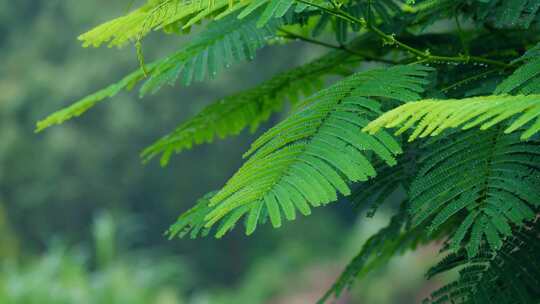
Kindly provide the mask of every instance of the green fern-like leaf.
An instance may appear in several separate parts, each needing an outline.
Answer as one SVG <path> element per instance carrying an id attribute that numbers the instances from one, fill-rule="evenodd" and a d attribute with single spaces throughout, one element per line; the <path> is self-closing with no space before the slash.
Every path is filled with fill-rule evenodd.
<path id="1" fill-rule="evenodd" d="M 294 220 L 297 211 L 305 215 L 309 214 L 311 207 L 316 207 L 335 201 L 339 192 L 346 196 L 351 193 L 347 182 L 364 181 L 377 174 L 369 161 L 368 151 L 376 155 L 392 166 L 396 162 L 394 156 L 400 153 L 401 149 L 395 140 L 384 132 L 372 137 L 360 131 L 379 110 L 379 104 L 375 97 L 389 98 L 405 101 L 419 98 L 418 93 L 422 91 L 422 85 L 426 83 L 425 77 L 430 69 L 422 66 L 397 66 L 392 68 L 376 70 L 353 75 L 327 89 L 323 90 L 304 101 L 304 106 L 285 120 L 261 136 L 246 154 L 250 158 L 216 195 L 210 199 L 210 205 L 213 209 L 205 218 L 205 227 L 209 228 L 219 221 L 225 222 L 217 233 L 219 237 L 232 228 L 237 221 L 246 216 L 246 234 L 253 233 L 259 221 L 268 217 L 275 228 L 282 225 L 282 212 L 287 220 Z"/>
<path id="2" fill-rule="evenodd" d="M 98 26 L 79 36 L 79 40 L 83 41 L 83 45 L 86 47 L 90 46 L 97 47 L 104 43 L 109 42 L 109 46 L 116 46 L 120 47 L 135 39 L 139 40 L 152 30 L 165 27 L 185 19 L 202 10 L 210 5 L 210 1 L 156 0 L 149 0 L 146 4 L 126 15 L 112 20 Z"/>
<path id="3" fill-rule="evenodd" d="M 204 219 L 206 216 L 212 209 L 209 205 L 209 200 L 216 192 L 210 192 L 203 197 L 198 200 L 194 207 L 184 213 L 178 217 L 177 221 L 172 225 L 166 233 L 171 238 L 175 236 L 183 237 L 189 234 L 192 239 L 196 238 L 199 236 L 206 236 L 211 230 L 204 228 Z"/>
<path id="4" fill-rule="evenodd" d="M 389 166 L 382 161 L 373 161 L 373 165 L 377 173 L 377 177 L 362 183 L 359 183 L 348 198 L 356 206 L 361 207 L 365 207 L 367 202 L 370 204 L 366 214 L 368 218 L 373 217 L 381 205 L 388 200 L 389 196 L 400 189 L 407 191 L 410 184 L 414 177 L 417 170 L 416 165 L 416 160 L 413 154 L 414 149 L 411 144 L 402 144 L 404 152 L 397 159 L 397 165 L 393 166 Z"/>
<path id="5" fill-rule="evenodd" d="M 514 96 L 504 95 L 500 96 L 494 95 L 454 100 L 424 100 L 405 104 L 386 113 L 369 124 L 364 130 L 373 134 L 382 128 L 388 128 L 401 127 L 395 134 L 400 134 L 411 128 L 415 130 L 409 138 L 410 142 L 418 137 L 435 136 L 450 128 L 457 128 L 468 129 L 478 126 L 483 130 L 513 118 L 512 123 L 506 128 L 505 133 L 511 133 L 534 120 L 531 126 L 522 133 L 522 139 L 528 139 L 540 130 L 540 95 L 522 95 Z"/>
<path id="6" fill-rule="evenodd" d="M 514 64 L 519 63 L 523 63 L 514 73 L 500 84 L 495 91 L 495 94 L 508 94 L 513 93 L 529 95 L 530 94 L 540 94 L 540 44 L 539 44 L 527 51 L 524 55 L 513 62 Z"/>
<path id="7" fill-rule="evenodd" d="M 97 47 L 108 42 L 110 46 L 123 46 L 130 41 L 139 41 L 152 30 L 163 29 L 167 30 L 188 29 L 194 24 L 208 18 L 217 20 L 234 13 L 241 19 L 249 15 L 254 15 L 258 20 L 256 24 L 258 28 L 263 27 L 273 19 L 283 17 L 293 6 L 297 12 L 307 9 L 305 5 L 299 5 L 292 0 L 218 0 L 149 0 L 146 4 L 126 15 L 107 22 L 81 35 L 79 39 L 83 41 L 83 45 Z"/>
<path id="8" fill-rule="evenodd" d="M 435 303 L 439 304 L 450 303 L 461 303 L 465 304 L 472 303 L 525 304 L 536 304 L 540 298 L 540 273 L 539 220 L 530 226 L 516 231 L 514 235 L 506 240 L 503 247 L 499 251 L 482 250 L 478 256 L 471 259 L 463 252 L 451 254 L 445 258 L 428 272 L 428 277 L 459 267 L 459 279 L 435 291 L 424 303 Z"/>
<path id="9" fill-rule="evenodd" d="M 397 15 L 402 9 L 400 4 L 393 0 L 381 0 L 377 1 L 365 0 L 360 0 L 354 1 L 345 2 L 341 8 L 350 15 L 360 19 L 361 17 L 365 20 L 380 20 L 387 24 L 391 24 L 396 21 L 392 18 Z M 352 35 L 350 35 L 350 31 L 357 32 L 362 28 L 359 24 L 349 22 L 345 20 L 336 17 L 331 14 L 323 13 L 317 23 L 313 30 L 313 35 L 318 36 L 323 30 L 331 27 L 335 34 L 336 40 L 342 44 L 346 43 Z"/>
<path id="10" fill-rule="evenodd" d="M 172 153 L 177 153 L 190 148 L 194 145 L 213 141 L 215 136 L 222 138 L 237 134 L 248 126 L 252 132 L 274 112 L 280 110 L 288 98 L 294 104 L 301 95 L 307 96 L 323 86 L 323 77 L 331 74 L 344 72 L 342 64 L 352 55 L 344 51 L 334 51 L 309 63 L 277 75 L 255 87 L 219 100 L 206 107 L 193 118 L 183 123 L 171 133 L 165 136 L 149 147 L 142 153 L 143 159 L 148 160 L 162 153 L 161 164 L 166 166 Z"/>
<path id="11" fill-rule="evenodd" d="M 239 20 L 236 13 L 217 21 L 209 24 L 205 31 L 194 37 L 187 46 L 177 53 L 163 61 L 154 68 L 149 78 L 141 88 L 141 97 L 150 92 L 155 92 L 166 84 L 173 84 L 178 78 L 185 85 L 189 85 L 194 81 L 202 81 L 208 78 L 212 78 L 219 72 L 229 67 L 236 62 L 254 59 L 257 50 L 265 46 L 270 38 L 274 38 L 279 27 L 284 25 L 281 19 L 273 19 L 260 28 L 255 28 L 257 20 L 257 13 Z"/>
<path id="12" fill-rule="evenodd" d="M 69 106 L 51 114 L 42 120 L 38 121 L 36 125 L 36 132 L 40 132 L 49 127 L 54 125 L 61 124 L 66 121 L 83 114 L 91 108 L 108 98 L 113 97 L 122 91 L 131 89 L 140 81 L 145 78 L 143 69 L 142 68 L 124 77 L 121 81 L 120 81 L 85 97 Z"/>
<path id="13" fill-rule="evenodd" d="M 274 19 L 262 28 L 255 30 L 256 15 L 239 20 L 236 15 L 232 15 L 208 25 L 207 29 L 201 33 L 186 46 L 172 55 L 147 65 L 144 70 L 141 68 L 130 74 L 120 81 L 82 99 L 67 107 L 52 114 L 37 123 L 37 131 L 43 130 L 53 125 L 58 124 L 82 114 L 100 102 L 115 95 L 124 90 L 129 90 L 142 81 L 147 79 L 140 92 L 141 96 L 149 92 L 155 92 L 165 84 L 171 84 L 179 78 L 183 84 L 188 85 L 194 81 L 201 81 L 209 77 L 213 77 L 221 70 L 240 60 L 251 59 L 255 55 L 255 51 L 265 45 L 266 41 L 274 36 L 277 29 L 283 23 L 278 19 Z"/>
<path id="14" fill-rule="evenodd" d="M 521 225 L 524 221 L 533 219 L 535 215 L 534 209 L 540 206 L 540 196 L 534 189 L 540 189 L 540 169 L 537 164 L 540 160 L 540 141 L 521 142 L 516 134 L 505 134 L 496 128 L 487 131 L 472 130 L 464 133 L 460 132 L 431 140 L 421 160 L 422 165 L 409 191 L 410 209 L 414 226 L 427 225 L 428 233 L 436 232 L 445 223 L 454 218 L 462 219 L 452 237 L 452 250 L 459 250 L 463 243 L 471 257 L 476 256 L 481 245 L 486 242 L 492 249 L 499 249 L 503 239 L 511 234 L 510 225 Z"/>
<path id="15" fill-rule="evenodd" d="M 396 215 L 391 218 L 390 223 L 368 239 L 364 244 L 359 252 L 348 265 L 333 285 L 318 302 L 320 304 L 327 302 L 333 296 L 338 298 L 345 289 L 350 287 L 356 279 L 361 279 L 373 270 L 381 267 L 388 263 L 391 258 L 415 247 L 420 243 L 424 241 L 424 234 L 421 229 L 407 229 L 406 226 L 408 219 L 405 207 L 407 205 L 402 203 L 402 208 Z"/>

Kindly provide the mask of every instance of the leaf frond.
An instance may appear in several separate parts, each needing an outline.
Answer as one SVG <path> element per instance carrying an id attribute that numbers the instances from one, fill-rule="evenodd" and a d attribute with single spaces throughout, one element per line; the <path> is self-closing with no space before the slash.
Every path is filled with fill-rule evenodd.
<path id="1" fill-rule="evenodd" d="M 389 224 L 370 237 L 363 245 L 359 252 L 346 267 L 333 285 L 318 302 L 320 304 L 326 303 L 332 296 L 338 298 L 344 290 L 351 287 L 355 280 L 361 279 L 373 270 L 377 269 L 386 264 L 393 257 L 415 247 L 424 241 L 425 235 L 421 229 L 413 229 L 407 228 L 408 216 L 405 208 L 406 204 L 402 204 L 401 210 L 395 215 L 391 219 Z"/>
<path id="2" fill-rule="evenodd" d="M 540 94 L 540 43 L 530 49 L 521 57 L 515 60 L 514 63 L 522 63 L 522 65 L 517 69 L 497 87 L 494 93 L 497 94 L 509 94 L 513 93 L 529 95 L 530 94 Z"/>
<path id="3" fill-rule="evenodd" d="M 511 235 L 511 225 L 519 226 L 536 216 L 535 210 L 540 206 L 540 196 L 534 189 L 540 189 L 540 143 L 537 139 L 524 142 L 515 134 L 504 134 L 499 127 L 486 131 L 472 130 L 465 132 L 457 132 L 429 141 L 423 154 L 417 176 L 411 185 L 409 193 L 411 215 L 413 226 L 425 226 L 430 234 L 436 232 L 447 222 L 452 219 L 461 219 L 455 230 L 451 235 L 451 249 L 455 251 L 465 248 L 471 258 L 479 254 L 479 248 L 484 245 L 495 250 L 500 248 L 504 239 Z"/>
<path id="4" fill-rule="evenodd" d="M 505 121 L 511 121 L 510 125 L 505 129 L 505 133 L 511 133 L 530 123 L 529 127 L 522 132 L 522 139 L 529 139 L 540 130 L 540 95 L 493 95 L 460 99 L 436 100 L 424 100 L 405 104 L 385 113 L 368 125 L 364 130 L 372 134 L 383 128 L 399 128 L 395 134 L 400 134 L 410 129 L 414 129 L 408 141 L 423 137 L 440 135 L 444 131 L 451 128 L 469 129 L 475 127 L 485 130 Z"/>
<path id="5" fill-rule="evenodd" d="M 255 29 L 256 15 L 242 19 L 238 19 L 236 13 L 220 20 L 209 24 L 207 28 L 180 50 L 169 56 L 146 65 L 144 69 L 140 68 L 125 77 L 120 81 L 86 97 L 76 102 L 71 105 L 52 114 L 37 123 L 37 132 L 41 131 L 53 125 L 62 123 L 85 112 L 100 102 L 115 95 L 124 90 L 130 90 L 138 83 L 146 80 L 140 91 L 140 96 L 150 93 L 154 93 L 166 84 L 173 85 L 178 79 L 185 85 L 189 85 L 195 81 L 202 81 L 208 78 L 212 78 L 219 72 L 239 61 L 251 60 L 255 55 L 255 51 L 266 45 L 267 41 L 275 36 L 277 28 L 284 23 L 279 19 L 274 19 L 261 28 Z"/>
<path id="6" fill-rule="evenodd" d="M 253 14 L 257 18 L 256 27 L 263 27 L 272 20 L 282 18 L 291 8 L 299 12 L 307 7 L 303 6 L 298 8 L 294 0 L 204 0 L 149 0 L 146 4 L 126 15 L 112 20 L 98 26 L 83 34 L 79 38 L 85 47 L 91 46 L 98 47 L 104 43 L 108 43 L 109 47 L 116 46 L 121 47 L 132 41 L 139 41 L 151 31 L 161 29 L 171 31 L 186 30 L 196 23 L 208 18 L 218 20 L 233 13 L 240 19 Z"/>
<path id="7" fill-rule="evenodd" d="M 344 51 L 334 51 L 306 64 L 277 75 L 255 87 L 219 100 L 206 107 L 194 117 L 183 123 L 172 132 L 163 137 L 143 151 L 142 157 L 147 161 L 161 153 L 161 164 L 166 166 L 172 153 L 178 153 L 197 144 L 212 142 L 216 136 L 222 138 L 237 134 L 249 126 L 251 132 L 255 131 L 261 123 L 267 120 L 271 114 L 282 109 L 287 100 L 294 104 L 298 101 L 301 96 L 308 96 L 323 86 L 325 76 L 335 74 L 347 73 L 342 65 L 350 58 L 351 54 Z"/>
<path id="8" fill-rule="evenodd" d="M 224 229 L 230 229 L 241 217 L 246 217 L 246 234 L 252 234 L 260 221 L 268 217 L 274 227 L 281 227 L 283 214 L 287 220 L 293 220 L 297 211 L 305 215 L 311 213 L 311 207 L 317 207 L 337 200 L 338 192 L 344 195 L 350 195 L 349 182 L 364 181 L 377 174 L 369 160 L 371 153 L 376 155 L 390 165 L 396 164 L 395 156 L 402 152 L 399 144 L 389 135 L 383 132 L 373 137 L 360 131 L 367 124 L 370 118 L 378 113 L 380 105 L 376 98 L 387 98 L 405 101 L 418 98 L 426 82 L 425 78 L 431 69 L 423 66 L 409 65 L 376 70 L 355 74 L 316 94 L 304 101 L 303 106 L 285 120 L 268 131 L 253 143 L 251 148 L 246 154 L 249 158 L 246 162 L 218 193 L 210 199 L 210 206 L 214 209 L 205 216 L 205 227 L 209 228 L 219 221 L 228 223 Z"/>
<path id="9" fill-rule="evenodd" d="M 515 235 L 507 239 L 502 247 L 497 251 L 483 250 L 481 255 L 473 259 L 468 259 L 465 252 L 454 253 L 445 258 L 428 272 L 429 276 L 460 267 L 459 278 L 455 281 L 433 292 L 430 298 L 426 299 L 423 303 L 461 303 L 465 304 L 472 303 L 530 304 L 537 303 L 540 296 L 540 265 L 539 230 L 540 226 L 538 221 L 516 231 Z"/>

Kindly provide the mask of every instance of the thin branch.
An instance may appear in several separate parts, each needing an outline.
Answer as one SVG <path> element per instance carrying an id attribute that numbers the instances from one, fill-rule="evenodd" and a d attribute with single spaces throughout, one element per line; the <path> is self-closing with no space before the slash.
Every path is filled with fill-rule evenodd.
<path id="1" fill-rule="evenodd" d="M 292 39 L 297 39 L 306 42 L 326 47 L 334 49 L 343 50 L 341 46 L 332 44 L 322 41 L 303 36 L 286 30 L 284 29 L 277 30 L 285 34 L 286 35 L 281 37 Z"/>
<path id="2" fill-rule="evenodd" d="M 340 8 L 336 9 L 332 9 L 304 0 L 295 0 L 297 1 L 320 9 L 330 14 L 347 21 L 361 25 L 380 37 L 383 42 L 391 45 L 395 45 L 400 48 L 422 59 L 432 62 L 439 62 L 437 61 L 445 62 L 468 63 L 472 62 L 483 63 L 489 65 L 497 66 L 501 68 L 508 68 L 513 66 L 513 64 L 477 56 L 462 55 L 456 56 L 449 56 L 433 55 L 428 51 L 423 51 L 406 44 L 396 39 L 394 35 L 390 35 L 385 33 L 372 24 L 366 24 L 365 20 L 353 16 Z"/>
<path id="3" fill-rule="evenodd" d="M 371 61 L 375 61 L 384 63 L 389 64 L 397 64 L 398 62 L 378 57 L 367 54 L 351 49 L 344 45 L 336 45 L 322 41 L 300 35 L 296 34 L 297 33 L 290 32 L 284 29 L 279 29 L 279 31 L 285 34 L 284 38 L 297 39 L 305 42 L 330 48 L 344 51 L 363 58 Z"/>
<path id="4" fill-rule="evenodd" d="M 442 92 L 446 93 L 451 90 L 462 85 L 474 80 L 482 78 L 488 75 L 497 71 L 499 70 L 497 69 L 491 69 L 482 73 L 471 76 L 456 82 L 453 84 L 441 89 Z"/>

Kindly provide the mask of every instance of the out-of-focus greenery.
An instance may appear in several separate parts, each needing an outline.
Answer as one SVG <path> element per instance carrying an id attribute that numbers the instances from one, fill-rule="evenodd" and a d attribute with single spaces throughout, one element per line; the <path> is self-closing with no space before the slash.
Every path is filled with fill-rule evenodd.
<path id="1" fill-rule="evenodd" d="M 57 240 L 50 243 L 46 253 L 38 257 L 21 260 L 14 258 L 4 259 L 0 265 L 0 303 L 13 304 L 65 304 L 78 303 L 121 304 L 126 303 L 139 304 L 225 304 L 248 303 L 314 303 L 320 295 L 320 289 L 326 288 L 337 273 L 336 261 L 318 253 L 317 248 L 305 241 L 296 242 L 286 241 L 266 256 L 260 258 L 238 283 L 226 288 L 201 286 L 194 288 L 194 273 L 185 258 L 161 255 L 157 256 L 149 252 L 120 251 L 115 240 L 119 229 L 110 213 L 101 213 L 96 219 L 93 225 L 92 249 L 83 245 L 69 247 Z M 400 272 L 382 272 L 362 283 L 363 288 L 348 297 L 344 297 L 340 303 L 357 303 L 398 303 L 399 299 L 405 303 L 419 297 L 409 293 L 422 284 L 422 268 L 434 256 L 430 254 L 411 255 L 395 260 L 391 266 Z M 387 212 L 382 212 L 368 225 L 362 221 L 355 230 L 359 232 L 348 239 L 343 246 L 332 246 L 334 254 L 344 257 L 353 252 L 357 244 L 366 239 L 374 229 L 384 224 L 388 217 Z M 396 282 L 396 287 L 381 293 L 386 289 L 388 282 Z M 328 226 L 319 228 L 335 231 L 335 227 Z"/>
<path id="2" fill-rule="evenodd" d="M 46 254 L 26 262 L 22 265 L 16 261 L 5 261 L 1 268 L 0 283 L 0 303 L 19 304 L 30 304 L 115 303 L 145 304 L 149 303 L 162 304 L 178 304 L 183 303 L 178 292 L 188 289 L 190 276 L 184 261 L 177 259 L 159 259 L 157 263 L 146 258 L 124 255 L 120 258 L 114 255 L 114 236 L 115 232 L 114 223 L 109 214 L 104 214 L 97 218 L 95 229 L 95 246 L 97 255 L 101 258 L 100 263 L 93 270 L 89 270 L 88 252 L 82 248 L 77 248 L 69 250 L 63 245 L 57 242 L 53 243 Z"/>
<path id="3" fill-rule="evenodd" d="M 4 63 L 0 68 L 0 198 L 10 225 L 24 252 L 38 252 L 45 249 L 50 237 L 59 237 L 72 244 L 92 237 L 89 228 L 96 211 L 107 209 L 124 228 L 118 238 L 124 247 L 151 248 L 153 252 L 181 253 L 189 255 L 202 273 L 217 281 L 229 280 L 248 266 L 252 258 L 278 243 L 279 236 L 273 233 L 266 238 L 265 245 L 249 251 L 240 249 L 255 241 L 237 235 L 219 243 L 209 239 L 191 242 L 168 241 L 162 235 L 180 212 L 186 209 L 209 188 L 217 187 L 242 163 L 238 153 L 248 146 L 250 138 L 245 136 L 222 142 L 211 148 L 204 146 L 178 157 L 168 168 L 162 168 L 156 163 L 142 164 L 137 152 L 161 135 L 214 99 L 262 80 L 272 73 L 296 62 L 299 58 L 289 56 L 273 62 L 266 60 L 267 69 L 254 71 L 245 65 L 233 71 L 234 77 L 216 79 L 213 83 L 185 88 L 173 88 L 140 101 L 135 94 L 122 94 L 78 121 L 42 134 L 33 134 L 34 122 L 53 111 L 104 84 L 116 80 L 128 71 L 138 67 L 135 50 L 130 48 L 121 51 L 109 49 L 95 50 L 83 49 L 76 39 L 77 35 L 97 23 L 124 12 L 131 1 L 108 1 L 74 2 L 41 0 L 37 1 L 25 0 L 3 5 L 1 12 L 7 18 L 0 18 L 1 43 L 0 50 Z M 179 37 L 157 37 L 145 43 L 145 56 L 150 59 L 181 45 Z M 234 256 L 222 253 L 236 251 Z M 214 257 L 221 253 L 220 262 Z"/>

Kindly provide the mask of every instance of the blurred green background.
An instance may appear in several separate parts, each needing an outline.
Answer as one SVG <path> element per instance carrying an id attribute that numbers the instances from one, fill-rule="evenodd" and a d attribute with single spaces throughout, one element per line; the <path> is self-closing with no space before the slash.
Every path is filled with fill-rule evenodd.
<path id="1" fill-rule="evenodd" d="M 391 210 L 381 210 L 375 218 L 369 219 L 345 201 L 316 211 L 309 217 L 300 219 L 277 230 L 262 226 L 253 237 L 245 237 L 240 229 L 222 239 L 168 240 L 162 234 L 179 214 L 207 192 L 219 188 L 241 163 L 241 155 L 256 135 L 247 134 L 199 147 L 175 157 L 168 167 L 161 169 L 156 161 L 143 166 L 138 155 L 143 148 L 215 99 L 255 84 L 278 72 L 300 63 L 322 51 L 295 43 L 285 46 L 274 46 L 261 51 L 255 62 L 237 65 L 213 81 L 188 87 L 167 88 L 140 101 L 136 93 L 125 93 L 94 109 L 81 118 L 39 134 L 33 134 L 34 123 L 46 115 L 95 90 L 118 79 L 138 66 L 134 48 L 116 49 L 83 49 L 75 37 L 91 27 L 127 11 L 132 1 L 0 0 L 0 175 L 0 303 L 42 304 L 55 303 L 150 303 L 165 304 L 188 303 L 198 304 L 211 303 L 312 303 L 321 296 L 368 236 L 388 221 Z M 394 260 L 390 271 L 382 271 L 359 283 L 353 292 L 342 297 L 338 303 L 416 303 L 433 288 L 423 282 L 423 274 L 434 256 L 435 248 L 425 248 L 416 253 Z M 186 38 L 156 33 L 144 42 L 145 56 L 149 61 L 179 48 Z"/>

